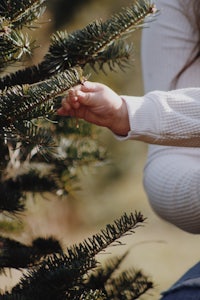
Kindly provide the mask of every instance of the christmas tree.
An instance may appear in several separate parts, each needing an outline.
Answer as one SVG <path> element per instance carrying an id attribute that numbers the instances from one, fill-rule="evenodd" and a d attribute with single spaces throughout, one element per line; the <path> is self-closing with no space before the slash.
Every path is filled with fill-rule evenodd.
<path id="1" fill-rule="evenodd" d="M 74 120 L 57 116 L 56 111 L 60 104 L 61 99 L 72 86 L 83 83 L 87 78 L 86 70 L 88 66 L 98 71 L 103 70 L 106 65 L 111 71 L 118 67 L 124 69 L 128 63 L 129 59 L 132 54 L 132 46 L 127 43 L 127 37 L 134 31 L 142 27 L 146 20 L 155 14 L 156 10 L 154 5 L 151 1 L 141 0 L 122 10 L 105 21 L 96 20 L 85 27 L 70 33 L 66 31 L 57 31 L 52 35 L 49 49 L 41 62 L 36 65 L 21 68 L 21 64 L 30 56 L 36 44 L 30 38 L 29 32 L 45 10 L 46 0 L 0 0 L 0 69 L 1 73 L 0 84 L 0 163 L 1 167 L 0 188 L 0 209 L 2 214 L 20 215 L 25 208 L 27 196 L 31 193 L 36 195 L 48 191 L 58 196 L 67 197 L 72 183 L 77 179 L 77 168 L 81 165 L 87 165 L 97 161 L 103 162 L 106 157 L 105 150 L 101 148 L 95 138 L 92 126 L 84 122 L 79 123 L 78 137 Z M 18 284 L 9 291 L 2 291 L 0 299 L 87 299 L 136 299 L 152 287 L 152 282 L 139 271 L 128 271 L 119 275 L 115 274 L 126 255 L 109 262 L 105 269 L 100 266 L 95 256 L 105 250 L 109 245 L 118 244 L 120 238 L 129 233 L 145 221 L 141 213 L 125 214 L 120 218 L 99 233 L 77 245 L 64 249 L 59 241 L 55 237 L 44 238 L 38 237 L 29 246 L 2 235 L 0 239 L 0 269 L 3 273 L 5 268 L 23 269 L 22 276 Z M 19 69 L 13 73 L 9 71 L 12 66 Z"/>

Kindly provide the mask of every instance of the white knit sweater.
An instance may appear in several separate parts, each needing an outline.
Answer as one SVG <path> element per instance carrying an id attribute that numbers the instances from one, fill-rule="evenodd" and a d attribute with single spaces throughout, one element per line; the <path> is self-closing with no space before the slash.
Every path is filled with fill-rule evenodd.
<path id="1" fill-rule="evenodd" d="M 149 28 L 143 29 L 142 46 L 143 71 L 145 90 L 147 94 L 143 97 L 134 97 L 124 96 L 128 108 L 131 130 L 127 138 L 142 140 L 151 144 L 155 143 L 166 146 L 150 145 L 147 162 L 144 171 L 144 186 L 151 205 L 158 215 L 186 231 L 193 233 L 200 233 L 200 147 L 200 112 L 200 58 L 184 72 L 178 81 L 175 88 L 180 90 L 165 92 L 171 89 L 172 81 L 191 55 L 194 46 L 199 37 L 196 29 L 190 0 L 159 0 L 157 4 L 160 14 L 155 22 L 149 24 Z"/>

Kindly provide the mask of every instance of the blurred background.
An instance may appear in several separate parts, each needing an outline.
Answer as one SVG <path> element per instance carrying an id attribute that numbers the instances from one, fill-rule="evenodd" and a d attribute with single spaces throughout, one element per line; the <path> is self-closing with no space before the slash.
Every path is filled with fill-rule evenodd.
<path id="1" fill-rule="evenodd" d="M 113 247 L 108 249 L 109 255 L 103 255 L 98 259 L 103 260 L 114 254 L 124 253 L 128 248 L 130 252 L 122 268 L 131 268 L 142 269 L 154 282 L 155 288 L 141 299 L 159 299 L 160 292 L 166 289 L 172 284 L 189 268 L 199 260 L 199 249 L 200 241 L 198 236 L 185 233 L 157 217 L 150 207 L 142 185 L 143 170 L 147 152 L 147 144 L 132 141 L 118 142 L 107 129 L 99 129 L 99 141 L 108 150 L 110 161 L 105 165 L 98 165 L 94 168 L 85 168 L 80 170 L 79 190 L 74 189 L 66 201 L 51 199 L 48 194 L 48 200 L 37 198 L 29 201 L 28 210 L 23 218 L 26 223 L 25 230 L 14 231 L 13 236 L 22 241 L 27 242 L 38 236 L 56 235 L 64 245 L 68 246 L 79 242 L 100 230 L 120 216 L 125 212 L 141 211 L 147 219 L 143 227 L 137 229 L 135 234 L 122 239 L 126 246 Z M 49 0 L 47 11 L 41 21 L 41 27 L 32 32 L 37 38 L 40 47 L 36 49 L 30 63 L 35 64 L 41 60 L 48 49 L 50 36 L 56 30 L 66 30 L 70 32 L 83 27 L 95 19 L 105 19 L 125 6 L 129 5 L 132 1 L 122 0 L 81 0 L 77 1 L 61 0 Z M 143 89 L 140 53 L 140 41 L 141 31 L 139 30 L 132 34 L 130 38 L 134 46 L 133 58 L 130 62 L 130 66 L 124 72 L 119 70 L 105 74 L 101 72 L 97 74 L 92 72 L 89 79 L 107 84 L 117 92 L 123 94 L 139 96 L 143 95 Z M 0 289 L 7 288 L 17 279 L 19 274 L 15 272 L 11 276 L 1 277 L 0 284 Z"/>

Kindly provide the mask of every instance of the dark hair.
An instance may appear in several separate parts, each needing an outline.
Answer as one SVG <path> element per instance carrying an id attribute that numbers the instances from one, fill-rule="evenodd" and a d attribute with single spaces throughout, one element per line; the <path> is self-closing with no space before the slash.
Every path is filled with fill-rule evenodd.
<path id="1" fill-rule="evenodd" d="M 174 79 L 172 83 L 172 85 L 174 88 L 176 84 L 180 77 L 188 67 L 190 67 L 200 56 L 200 0 L 194 0 L 187 4 L 187 8 L 189 4 L 192 5 L 193 14 L 195 19 L 193 21 L 195 25 L 196 29 L 198 33 L 198 41 L 192 50 L 190 58 L 189 58 L 184 66 L 178 73 Z"/>
<path id="2" fill-rule="evenodd" d="M 196 56 L 197 59 L 200 55 L 200 2 L 199 0 L 195 0 L 197 1 L 194 1 L 194 5 L 193 7 L 195 19 L 196 25 L 198 32 L 198 36 L 199 38 L 198 43 L 195 48 L 194 51 L 195 49 L 197 53 Z"/>

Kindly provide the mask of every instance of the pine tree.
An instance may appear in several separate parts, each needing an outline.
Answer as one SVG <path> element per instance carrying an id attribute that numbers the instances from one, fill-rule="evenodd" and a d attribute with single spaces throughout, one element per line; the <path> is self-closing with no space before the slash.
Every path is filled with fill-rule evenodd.
<path id="1" fill-rule="evenodd" d="M 31 66 L 8 73 L 8 67 L 15 66 L 15 68 L 29 56 L 35 46 L 28 33 L 45 10 L 46 0 L 0 0 L 0 71 L 2 75 L 0 81 L 0 164 L 1 168 L 0 185 L 0 207 L 1 213 L 20 214 L 25 208 L 27 193 L 42 193 L 49 190 L 56 195 L 68 196 L 70 188 L 70 183 L 77 178 L 76 170 L 79 166 L 105 160 L 105 151 L 100 148 L 94 137 L 93 127 L 84 122 L 80 122 L 78 138 L 73 119 L 56 116 L 56 110 L 62 98 L 72 86 L 83 83 L 87 76 L 84 71 L 89 66 L 98 71 L 103 70 L 106 65 L 112 71 L 118 67 L 124 70 L 132 53 L 132 47 L 126 41 L 129 34 L 141 27 L 146 19 L 154 15 L 156 11 L 154 4 L 147 0 L 139 0 L 129 7 L 123 9 L 106 21 L 96 20 L 84 28 L 71 33 L 64 31 L 57 31 L 52 35 L 49 49 L 43 60 L 37 65 Z M 30 246 L 0 235 L 0 270 L 7 268 L 26 269 L 19 283 L 10 291 L 0 295 L 0 299 L 37 300 L 50 299 L 136 299 L 152 287 L 152 283 L 142 272 L 128 271 L 116 276 L 116 271 L 127 255 L 112 261 L 104 268 L 100 267 L 95 255 L 102 253 L 109 245 L 120 244 L 119 239 L 128 233 L 132 233 L 134 229 L 144 222 L 143 216 L 139 213 L 129 215 L 125 214 L 120 218 L 99 233 L 77 245 L 64 249 L 59 241 L 52 237 L 35 239 Z"/>

